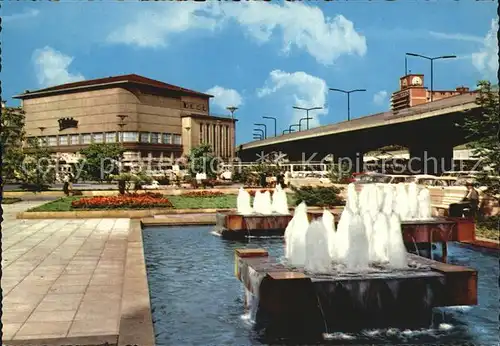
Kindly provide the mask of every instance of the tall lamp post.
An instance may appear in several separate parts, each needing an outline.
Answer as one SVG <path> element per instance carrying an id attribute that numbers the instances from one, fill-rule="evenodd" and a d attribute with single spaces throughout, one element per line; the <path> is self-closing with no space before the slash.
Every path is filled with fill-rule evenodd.
<path id="1" fill-rule="evenodd" d="M 289 131 L 290 133 L 296 131 L 292 129 L 294 128 L 292 127 L 297 127 L 301 126 L 297 124 L 293 124 L 289 126 Z"/>
<path id="2" fill-rule="evenodd" d="M 299 131 L 301 131 L 301 122 L 304 120 L 309 120 L 313 118 L 307 117 L 304 118 L 301 118 L 299 121 Z"/>
<path id="3" fill-rule="evenodd" d="M 347 94 L 347 99 L 348 117 L 348 121 L 350 121 L 350 94 L 356 92 L 364 92 L 367 90 L 365 89 L 361 89 L 345 90 L 334 88 L 329 88 L 330 91 L 334 91 L 341 92 Z"/>
<path id="4" fill-rule="evenodd" d="M 324 107 L 320 107 L 304 108 L 296 106 L 293 106 L 292 108 L 300 110 L 305 110 L 306 112 L 306 118 L 310 118 L 309 117 L 309 111 L 314 110 L 324 109 L 322 108 Z M 306 123 L 307 129 L 308 131 L 309 127 L 309 119 L 308 119 Z"/>
<path id="5" fill-rule="evenodd" d="M 290 132 L 290 130 L 288 129 L 286 129 L 282 131 L 283 136 L 285 134 L 291 133 Z"/>
<path id="6" fill-rule="evenodd" d="M 277 119 L 274 117 L 267 116 L 263 116 L 264 119 L 269 119 L 274 120 L 274 135 L 276 138 L 277 134 Z"/>
<path id="7" fill-rule="evenodd" d="M 254 128 L 254 131 L 261 131 L 260 132 L 261 138 L 264 138 L 265 133 L 263 132 L 265 131 L 259 128 Z M 254 132 L 254 134 L 255 135 L 256 133 Z"/>
<path id="8" fill-rule="evenodd" d="M 123 129 L 126 124 L 124 121 L 128 116 L 129 115 L 124 115 L 120 114 L 116 117 L 120 119 L 120 120 L 118 124 L 119 130 L 118 137 L 118 141 L 122 148 L 123 151 Z M 121 175 L 121 172 L 123 168 L 123 153 L 119 158 L 119 172 Z"/>
<path id="9" fill-rule="evenodd" d="M 235 145 L 236 136 L 235 134 L 236 128 L 234 118 L 234 112 L 239 108 L 234 106 L 233 106 L 229 106 L 225 108 L 231 113 L 231 118 L 233 125 L 231 140 L 232 144 L 231 157 L 232 159 L 234 157 Z"/>
<path id="10" fill-rule="evenodd" d="M 258 123 L 254 123 L 255 126 L 262 126 L 264 129 L 264 139 L 268 138 L 267 137 L 267 128 L 266 124 Z"/>
<path id="11" fill-rule="evenodd" d="M 431 77 L 431 87 L 430 94 L 431 92 L 430 98 L 430 102 L 434 101 L 433 100 L 433 64 L 434 60 L 447 59 L 452 59 L 458 57 L 454 55 L 447 55 L 435 57 L 430 57 L 419 54 L 413 53 L 406 53 L 405 55 L 409 56 L 418 57 L 429 60 L 431 64 L 431 73 L 430 71 Z"/>

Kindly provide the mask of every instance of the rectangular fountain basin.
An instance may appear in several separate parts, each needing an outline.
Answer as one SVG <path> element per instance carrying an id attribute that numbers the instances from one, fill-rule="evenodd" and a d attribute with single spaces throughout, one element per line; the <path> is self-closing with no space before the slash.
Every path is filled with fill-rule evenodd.
<path id="1" fill-rule="evenodd" d="M 435 218 L 428 220 L 402 221 L 403 238 L 406 243 L 435 243 L 439 242 L 443 243 L 453 241 L 473 241 L 475 238 L 475 225 L 473 221 L 462 218 Z M 263 236 L 282 236 L 293 215 L 261 215 L 257 214 L 247 215 L 243 215 L 235 213 L 217 213 L 215 231 L 220 234 L 223 238 L 230 239 L 243 239 L 250 236 L 256 237 Z M 310 221 L 321 217 L 323 212 L 313 211 L 309 211 L 308 216 Z M 335 222 L 338 222 L 340 215 L 334 213 Z"/>
<path id="2" fill-rule="evenodd" d="M 331 275 L 309 275 L 303 272 L 291 270 L 270 257 L 264 249 L 236 249 L 235 254 L 235 274 L 245 287 L 247 308 L 251 310 L 257 324 L 270 333 L 284 334 L 294 333 L 294 330 L 306 333 L 318 333 L 337 331 L 357 330 L 365 328 L 379 328 L 388 326 L 402 328 L 429 327 L 432 308 L 437 307 L 477 304 L 477 271 L 471 268 L 451 265 L 408 254 L 408 260 L 417 266 L 405 271 L 385 271 L 359 274 L 353 273 L 335 273 Z"/>

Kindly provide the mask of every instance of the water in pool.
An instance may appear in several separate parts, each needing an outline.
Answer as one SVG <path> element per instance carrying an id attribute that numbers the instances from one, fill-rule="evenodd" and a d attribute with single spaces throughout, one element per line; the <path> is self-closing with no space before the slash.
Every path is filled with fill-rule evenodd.
<path id="1" fill-rule="evenodd" d="M 283 239 L 256 239 L 246 243 L 224 240 L 211 234 L 212 227 L 150 227 L 143 231 L 144 245 L 156 341 L 156 345 L 186 346 L 190 345 L 209 346 L 221 345 L 242 346 L 276 344 L 273 340 L 263 340 L 260 335 L 253 331 L 251 324 L 244 314 L 243 305 L 243 286 L 234 275 L 234 249 L 245 247 L 262 247 L 268 249 L 271 256 L 283 256 Z M 478 270 L 478 305 L 470 307 L 455 307 L 435 309 L 434 327 L 423 330 L 368 330 L 356 334 L 338 333 L 329 336 L 322 344 L 327 345 L 387 344 L 392 345 L 411 344 L 469 345 L 488 346 L 499 345 L 498 328 L 499 295 L 498 290 L 498 254 L 490 251 L 469 247 L 456 243 L 450 243 L 448 256 L 450 263 L 472 267 Z"/>

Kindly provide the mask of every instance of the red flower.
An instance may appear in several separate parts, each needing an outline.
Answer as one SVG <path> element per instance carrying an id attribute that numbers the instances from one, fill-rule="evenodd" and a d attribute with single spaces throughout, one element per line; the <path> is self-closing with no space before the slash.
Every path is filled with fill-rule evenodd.
<path id="1" fill-rule="evenodd" d="M 168 199 L 157 193 L 148 193 L 142 194 L 132 193 L 132 194 L 104 197 L 106 196 L 100 196 L 85 198 L 81 198 L 72 202 L 72 208 L 79 209 L 107 209 L 126 208 L 137 209 L 160 208 L 169 208 L 174 206 L 172 204 Z"/>
<path id="2" fill-rule="evenodd" d="M 183 195 L 183 196 L 190 197 L 216 197 L 225 195 L 222 192 L 218 191 L 192 191 L 184 194 Z"/>

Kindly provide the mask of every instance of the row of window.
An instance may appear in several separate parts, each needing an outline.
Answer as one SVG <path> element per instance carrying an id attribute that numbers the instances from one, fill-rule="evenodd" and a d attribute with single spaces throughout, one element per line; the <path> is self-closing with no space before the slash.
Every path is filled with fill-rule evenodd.
<path id="1" fill-rule="evenodd" d="M 97 133 L 77 134 L 53 136 L 48 136 L 44 137 L 48 146 L 69 145 L 75 145 L 97 143 L 114 143 L 118 142 L 137 143 L 170 144 L 182 145 L 181 135 L 176 134 L 162 133 L 136 132 L 107 132 L 105 133 Z"/>

